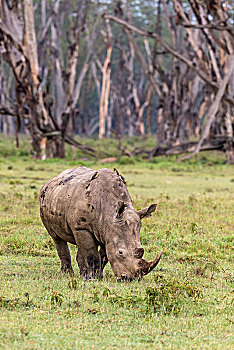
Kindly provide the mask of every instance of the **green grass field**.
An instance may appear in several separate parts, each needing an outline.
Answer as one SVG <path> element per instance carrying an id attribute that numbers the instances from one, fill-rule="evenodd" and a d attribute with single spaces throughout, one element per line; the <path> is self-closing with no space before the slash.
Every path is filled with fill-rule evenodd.
<path id="1" fill-rule="evenodd" d="M 232 281 L 233 262 L 232 241 L 233 237 L 234 179 L 233 166 L 225 164 L 223 154 L 201 154 L 197 159 L 179 163 L 173 158 L 160 158 L 149 161 L 139 158 L 129 160 L 125 158 L 117 159 L 115 164 L 103 164 L 95 160 L 79 161 L 81 154 L 77 151 L 77 160 L 72 160 L 71 150 L 67 148 L 67 158 L 63 160 L 54 159 L 42 161 L 31 159 L 28 140 L 23 139 L 20 150 L 15 150 L 13 140 L 0 137 L 0 144 L 0 349 L 233 349 L 233 288 Z M 103 281 L 85 281 L 79 277 L 79 271 L 75 260 L 76 248 L 71 246 L 75 278 L 59 274 L 60 262 L 53 243 L 40 221 L 38 195 L 41 187 L 46 181 L 67 168 L 73 168 L 82 164 L 95 169 L 116 167 L 125 178 L 136 209 L 158 202 L 158 209 L 149 220 L 144 220 L 141 233 L 141 242 L 145 250 L 145 259 L 153 259 L 160 250 L 164 253 L 156 269 L 141 281 L 117 283 L 109 264 L 106 268 Z M 99 142 L 84 140 L 101 149 L 109 149 L 110 154 L 119 155 L 109 141 Z M 145 148 L 154 144 L 152 140 L 145 140 Z M 134 146 L 132 141 L 127 141 L 129 149 Z"/>

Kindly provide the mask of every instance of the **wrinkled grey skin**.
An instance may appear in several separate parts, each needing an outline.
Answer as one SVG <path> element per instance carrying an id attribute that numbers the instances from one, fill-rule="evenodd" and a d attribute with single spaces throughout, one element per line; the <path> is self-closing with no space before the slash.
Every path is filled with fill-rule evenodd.
<path id="1" fill-rule="evenodd" d="M 55 242 L 56 248 L 61 261 L 61 271 L 73 273 L 70 254 L 67 242 L 78 246 L 77 260 L 81 275 L 87 278 L 102 278 L 104 265 L 109 261 L 112 269 L 118 280 L 140 277 L 150 272 L 157 264 L 160 258 L 161 254 L 152 262 L 148 262 L 142 259 L 144 252 L 140 242 L 141 218 L 149 217 L 156 208 L 156 204 L 152 205 L 139 211 L 134 210 L 131 199 L 126 186 L 121 178 L 114 171 L 107 169 L 101 169 L 97 171 L 82 166 L 75 169 L 66 170 L 56 177 L 48 181 L 42 188 L 40 192 L 40 210 L 41 218 L 48 232 Z"/>

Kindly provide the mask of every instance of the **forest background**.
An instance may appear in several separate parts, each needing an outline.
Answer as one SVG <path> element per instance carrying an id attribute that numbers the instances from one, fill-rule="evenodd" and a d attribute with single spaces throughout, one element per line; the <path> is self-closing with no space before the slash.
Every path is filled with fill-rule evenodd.
<path id="1" fill-rule="evenodd" d="M 27 132 L 30 136 L 34 155 L 38 158 L 61 157 L 65 155 L 64 143 L 83 149 L 84 152 L 95 155 L 96 149 L 81 144 L 74 135 L 81 137 L 89 137 L 97 134 L 100 139 L 104 137 L 116 137 L 119 141 L 118 147 L 126 156 L 144 153 L 149 157 L 165 154 L 178 154 L 186 152 L 197 153 L 201 150 L 219 149 L 225 152 L 227 161 L 233 164 L 233 128 L 234 82 L 233 29 L 234 13 L 231 1 L 165 0 L 143 1 L 76 1 L 72 0 L 36 1 L 13 1 L 1 0 L 0 45 L 1 58 L 0 95 L 0 130 L 5 134 L 15 134 L 17 147 L 19 143 L 19 132 Z M 130 152 L 122 146 L 122 136 L 143 136 L 147 134 L 156 134 L 155 145 L 151 150 L 137 149 Z"/>

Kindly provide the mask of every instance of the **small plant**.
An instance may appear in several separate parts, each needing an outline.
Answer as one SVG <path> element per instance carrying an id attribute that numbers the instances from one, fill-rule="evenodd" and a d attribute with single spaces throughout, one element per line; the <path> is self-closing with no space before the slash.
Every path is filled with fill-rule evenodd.
<path id="1" fill-rule="evenodd" d="M 90 314 L 97 314 L 98 310 L 96 309 L 87 309 L 87 313 Z"/>
<path id="2" fill-rule="evenodd" d="M 113 303 L 118 303 L 120 306 L 125 307 L 123 306 L 132 307 L 136 306 L 139 307 L 139 305 L 144 305 L 144 298 L 141 297 L 137 295 L 132 292 L 130 295 L 125 296 L 117 295 L 118 294 L 113 295 L 113 294 L 109 296 L 109 300 Z"/>
<path id="3" fill-rule="evenodd" d="M 181 311 L 184 301 L 189 298 L 193 298 L 196 302 L 202 296 L 201 292 L 187 280 L 181 281 L 177 281 L 173 279 L 166 280 L 161 276 L 157 276 L 155 280 L 158 286 L 154 287 L 148 287 L 146 290 L 145 300 L 149 309 L 156 313 L 171 314 L 169 313 L 177 314 Z"/>
<path id="4" fill-rule="evenodd" d="M 99 297 L 99 293 L 97 289 L 94 289 L 92 298 L 94 302 L 99 302 L 100 298 Z"/>
<path id="5" fill-rule="evenodd" d="M 63 295 L 59 293 L 58 293 L 55 291 L 53 291 L 51 295 L 51 297 L 50 302 L 52 306 L 59 305 L 57 306 L 61 306 L 61 305 L 63 301 Z"/>
<path id="6" fill-rule="evenodd" d="M 72 276 L 70 276 L 70 280 L 68 284 L 68 287 L 71 289 L 77 289 L 78 287 L 78 283 L 76 279 Z"/>
<path id="7" fill-rule="evenodd" d="M 26 301 L 20 300 L 20 298 L 8 299 L 6 297 L 2 296 L 0 296 L 0 306 L 1 308 L 5 308 L 11 310 L 12 310 L 18 307 L 24 307 L 28 308 L 33 305 L 32 302 L 32 300 L 30 300 L 28 292 L 23 295 L 26 297 Z"/>
<path id="8" fill-rule="evenodd" d="M 0 307 L 3 308 L 12 309 L 20 305 L 19 302 L 19 298 L 13 299 L 7 299 L 6 297 L 2 296 L 0 298 Z"/>
<path id="9" fill-rule="evenodd" d="M 195 194 L 190 194 L 188 198 L 188 201 L 190 205 L 193 205 L 194 204 L 198 201 Z"/>
<path id="10" fill-rule="evenodd" d="M 28 166 L 27 167 L 26 165 L 25 170 L 30 171 L 34 171 L 35 170 L 35 166 L 34 165 L 30 165 Z"/>
<path id="11" fill-rule="evenodd" d="M 19 192 L 15 192 L 13 196 L 15 198 L 17 198 L 21 200 L 23 198 L 23 194 Z"/>
<path id="12" fill-rule="evenodd" d="M 9 183 L 10 185 L 14 185 L 17 184 L 15 185 L 21 184 L 23 183 L 19 180 L 10 180 Z"/>
<path id="13" fill-rule="evenodd" d="M 198 225 L 196 222 L 192 222 L 190 226 L 191 232 L 195 234 L 202 234 L 203 232 L 203 227 Z"/>

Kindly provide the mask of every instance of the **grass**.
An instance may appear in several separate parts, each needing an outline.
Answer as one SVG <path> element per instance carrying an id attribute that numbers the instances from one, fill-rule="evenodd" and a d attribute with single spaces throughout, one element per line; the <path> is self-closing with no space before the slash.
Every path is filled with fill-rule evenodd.
<path id="1" fill-rule="evenodd" d="M 20 150 L 15 150 L 12 140 L 0 137 L 0 265 L 1 269 L 0 282 L 0 349 L 7 349 L 118 349 L 233 349 L 233 320 L 232 316 L 233 298 L 232 272 L 233 266 L 232 244 L 233 234 L 233 215 L 234 199 L 233 194 L 234 182 L 233 167 L 225 164 L 223 156 L 215 153 L 202 155 L 197 159 L 180 163 L 176 162 L 175 158 L 161 158 L 148 161 L 138 158 L 129 162 L 125 159 L 118 158 L 115 164 L 105 164 L 92 160 L 79 160 L 83 156 L 77 151 L 77 161 L 72 160 L 72 152 L 68 147 L 66 159 L 40 161 L 31 158 L 28 140 L 23 138 Z M 72 246 L 71 251 L 75 278 L 58 274 L 60 265 L 54 245 L 42 224 L 39 215 L 38 195 L 40 188 L 45 182 L 65 169 L 75 167 L 82 164 L 97 169 L 103 167 L 116 167 L 125 178 L 136 210 L 157 201 L 159 207 L 151 219 L 144 220 L 141 235 L 141 241 L 144 248 L 146 259 L 153 259 L 160 250 L 164 253 L 156 270 L 139 282 L 117 283 L 110 267 L 106 267 L 103 281 L 85 281 L 79 277 L 79 272 L 75 260 L 76 248 Z M 112 143 L 107 140 L 102 143 L 89 140 L 93 146 L 119 156 Z M 150 149 L 153 140 L 147 140 L 141 144 Z M 129 148 L 134 146 L 130 140 L 124 140 Z"/>

